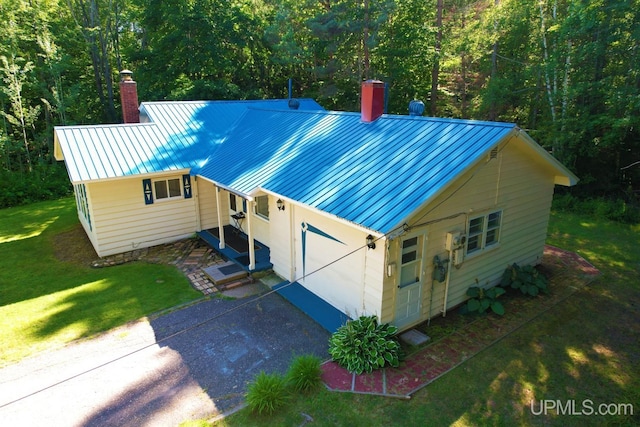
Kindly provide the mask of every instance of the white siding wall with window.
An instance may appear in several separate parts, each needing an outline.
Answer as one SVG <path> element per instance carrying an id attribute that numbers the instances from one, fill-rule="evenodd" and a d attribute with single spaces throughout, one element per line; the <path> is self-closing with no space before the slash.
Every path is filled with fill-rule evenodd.
<path id="1" fill-rule="evenodd" d="M 554 174 L 543 165 L 533 161 L 518 145 L 518 140 L 514 139 L 506 145 L 501 146 L 497 157 L 476 167 L 450 185 L 447 190 L 412 218 L 410 224 L 427 224 L 417 228 L 426 231 L 428 241 L 426 257 L 427 263 L 422 273 L 426 275 L 425 286 L 422 293 L 422 320 L 441 315 L 445 304 L 445 284 L 431 279 L 434 255 L 447 260 L 450 254 L 445 250 L 446 232 L 457 231 L 466 233 L 468 237 L 465 247 L 465 261 L 449 271 L 450 279 L 446 302 L 447 310 L 467 300 L 466 292 L 469 287 L 476 285 L 476 278 L 480 286 L 488 287 L 496 284 L 507 266 L 515 262 L 521 265 L 538 263 L 542 258 L 554 186 Z M 385 278 L 382 321 L 392 321 L 395 315 L 395 297 L 398 277 Z M 390 260 L 397 259 L 399 238 L 390 242 Z"/>
<path id="2" fill-rule="evenodd" d="M 270 207 L 269 202 L 270 197 L 266 195 L 258 195 L 253 202 L 253 209 L 251 209 L 252 221 L 252 232 L 254 239 L 270 247 L 270 217 L 273 213 L 273 209 Z"/>
<path id="3" fill-rule="evenodd" d="M 99 256 L 106 256 L 174 241 L 191 236 L 196 230 L 196 198 L 175 197 L 171 198 L 155 198 L 157 194 L 154 190 L 154 200 L 152 204 L 145 204 L 142 179 L 138 178 L 124 179 L 88 183 L 87 187 L 92 196 L 92 210 L 95 239 L 94 246 Z M 153 178 L 152 183 L 174 179 L 181 180 L 182 172 L 169 175 L 161 175 Z M 171 194 L 167 183 L 167 195 Z M 159 195 L 163 196 L 162 189 Z"/>
<path id="4" fill-rule="evenodd" d="M 74 185 L 74 192 L 79 220 L 94 248 L 97 246 L 97 238 L 94 225 L 93 203 L 91 201 L 91 189 L 90 185 L 83 183 Z"/>

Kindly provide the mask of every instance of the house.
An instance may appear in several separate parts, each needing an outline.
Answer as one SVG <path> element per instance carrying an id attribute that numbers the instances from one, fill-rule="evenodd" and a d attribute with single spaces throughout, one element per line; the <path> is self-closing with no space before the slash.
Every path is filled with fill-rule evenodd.
<path id="1" fill-rule="evenodd" d="M 326 111 L 312 100 L 173 102 L 141 103 L 140 123 L 55 128 L 55 158 L 65 161 L 75 190 L 80 220 L 100 256 L 167 242 L 198 233 L 204 237 L 215 228 L 218 248 L 224 251 L 228 240 L 239 231 L 250 241 L 244 263 L 247 269 L 269 268 L 285 280 L 301 286 L 349 317 L 371 314 L 404 330 L 464 302 L 469 285 L 493 286 L 509 264 L 538 264 L 542 256 L 554 187 L 575 185 L 577 178 L 514 124 L 422 117 L 422 103 L 413 102 L 408 116 L 384 114 L 384 84 L 376 81 L 363 82 L 361 113 Z M 256 254 L 256 248 L 268 247 L 267 261 Z M 125 120 L 137 121 L 137 109 L 127 120 L 127 103 L 123 100 Z M 122 96 L 135 83 L 124 78 Z"/>

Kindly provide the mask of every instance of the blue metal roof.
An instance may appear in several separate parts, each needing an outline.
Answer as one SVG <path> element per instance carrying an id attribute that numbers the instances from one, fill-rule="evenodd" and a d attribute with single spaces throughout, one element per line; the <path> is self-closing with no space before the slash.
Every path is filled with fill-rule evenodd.
<path id="1" fill-rule="evenodd" d="M 265 108 L 277 110 L 288 110 L 289 99 L 270 99 L 268 100 L 237 100 L 205 101 L 175 101 L 143 102 L 140 107 L 141 121 L 145 121 L 145 118 L 161 127 L 169 135 L 196 135 L 207 138 L 212 142 L 219 142 L 227 133 L 248 108 Z M 299 103 L 299 109 L 315 111 L 325 110 L 313 99 L 296 99 Z"/>
<path id="2" fill-rule="evenodd" d="M 271 108 L 288 109 L 288 99 L 278 100 L 231 101 L 187 101 L 142 103 L 141 108 L 141 118 L 151 123 L 56 127 L 54 131 L 56 144 L 60 146 L 72 182 L 77 182 L 124 177 L 141 174 L 190 169 L 203 163 L 214 146 L 219 143 L 248 108 L 259 106 Z M 320 105 L 309 99 L 299 99 L 300 109 L 323 110 Z"/>
<path id="3" fill-rule="evenodd" d="M 494 147 L 508 134 L 517 128 L 514 124 L 419 117 L 384 115 L 372 123 L 362 123 L 360 114 L 340 112 L 276 111 L 249 109 L 226 139 L 214 149 L 208 161 L 196 173 L 221 185 L 247 195 L 263 189 L 382 233 L 389 232 L 424 203 L 434 197 L 458 176 Z"/>
<path id="4" fill-rule="evenodd" d="M 126 125 L 68 126 L 55 128 L 55 137 L 62 150 L 70 178 L 72 182 L 79 182 L 190 168 L 193 162 L 187 141 L 178 137 L 165 135 L 155 124 L 130 124 Z"/>

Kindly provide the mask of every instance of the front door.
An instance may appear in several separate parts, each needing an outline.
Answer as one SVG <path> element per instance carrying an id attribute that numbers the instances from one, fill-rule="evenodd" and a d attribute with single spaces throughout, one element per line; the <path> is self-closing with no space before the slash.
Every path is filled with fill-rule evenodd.
<path id="1" fill-rule="evenodd" d="M 422 268 L 423 270 L 424 235 L 420 234 L 412 237 L 408 237 L 402 240 L 401 245 L 401 251 L 399 263 L 399 281 L 396 296 L 396 312 L 394 324 L 399 327 L 413 323 L 419 320 L 421 316 L 423 279 Z"/>

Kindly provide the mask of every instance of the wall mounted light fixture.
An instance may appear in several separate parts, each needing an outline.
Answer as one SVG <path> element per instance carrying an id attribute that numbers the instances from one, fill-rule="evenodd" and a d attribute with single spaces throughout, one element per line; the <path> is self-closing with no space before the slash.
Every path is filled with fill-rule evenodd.
<path id="1" fill-rule="evenodd" d="M 285 209 L 284 201 L 282 199 L 278 199 L 276 203 L 277 203 L 277 206 L 278 210 L 284 211 Z"/>
<path id="2" fill-rule="evenodd" d="M 373 236 L 372 235 L 368 235 L 366 238 L 367 246 L 369 249 L 375 249 L 376 247 L 375 240 Z"/>

